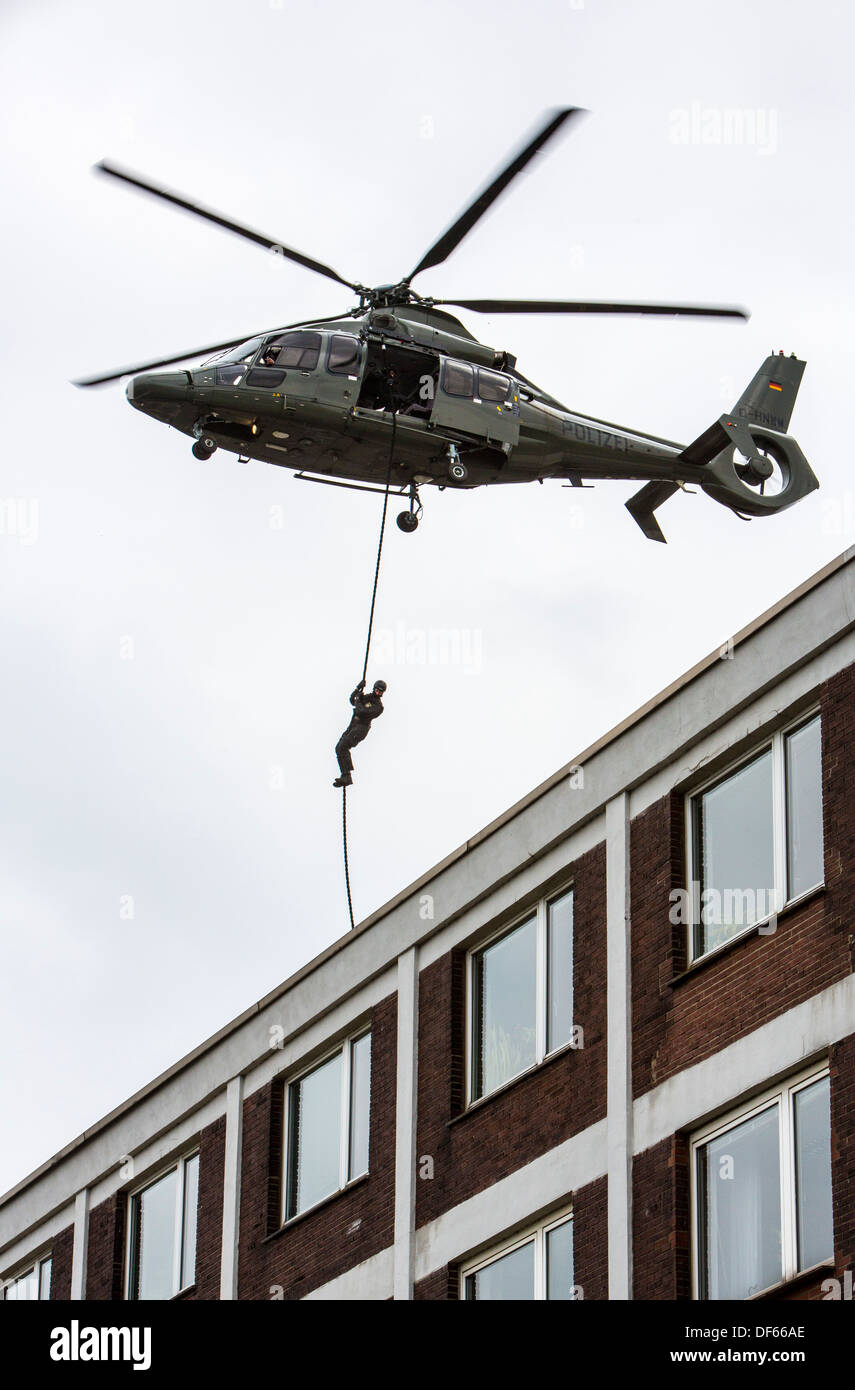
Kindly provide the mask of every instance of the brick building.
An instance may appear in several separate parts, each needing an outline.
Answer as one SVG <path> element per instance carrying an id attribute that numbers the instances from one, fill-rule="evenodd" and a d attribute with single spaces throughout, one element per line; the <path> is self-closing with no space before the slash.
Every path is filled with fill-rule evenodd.
<path id="1" fill-rule="evenodd" d="M 222 1030 L 0 1198 L 0 1269 L 6 1298 L 141 1299 L 819 1299 L 851 1284 L 855 1233 L 855 549 L 841 556 Z"/>

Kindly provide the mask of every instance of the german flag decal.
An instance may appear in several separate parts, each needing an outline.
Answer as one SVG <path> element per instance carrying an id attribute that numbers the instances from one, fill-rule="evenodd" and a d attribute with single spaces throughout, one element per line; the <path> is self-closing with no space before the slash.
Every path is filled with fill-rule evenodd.
<path id="1" fill-rule="evenodd" d="M 784 387 L 780 384 L 770 381 L 769 385 L 770 389 L 778 391 L 782 391 Z"/>

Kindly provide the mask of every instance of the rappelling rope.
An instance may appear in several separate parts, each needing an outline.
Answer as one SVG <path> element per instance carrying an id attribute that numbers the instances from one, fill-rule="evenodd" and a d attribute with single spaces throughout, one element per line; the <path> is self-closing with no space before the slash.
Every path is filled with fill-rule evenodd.
<path id="1" fill-rule="evenodd" d="M 347 899 L 351 930 L 355 927 L 349 875 L 347 831 L 347 806 L 346 801 L 347 789 L 345 785 L 342 789 L 342 826 L 344 865 Z"/>
<path id="2" fill-rule="evenodd" d="M 373 625 L 376 597 L 385 529 L 394 453 L 397 415 L 394 409 L 392 415 L 391 439 L 379 540 L 376 562 L 367 637 L 362 677 L 363 681 L 366 679 Z"/>
<path id="3" fill-rule="evenodd" d="M 377 552 L 365 653 L 362 677 L 362 682 L 366 680 L 372 633 L 382 551 L 384 538 L 393 463 L 396 432 L 396 413 L 393 409 L 390 446 L 379 540 Z M 351 930 L 355 928 L 349 873 L 346 797 L 348 787 L 342 786 L 342 833 L 345 880 Z"/>

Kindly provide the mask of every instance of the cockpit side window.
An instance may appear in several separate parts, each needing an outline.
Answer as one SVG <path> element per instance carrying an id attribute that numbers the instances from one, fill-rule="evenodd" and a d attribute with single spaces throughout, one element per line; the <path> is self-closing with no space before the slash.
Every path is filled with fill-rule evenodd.
<path id="1" fill-rule="evenodd" d="M 446 360 L 444 364 L 442 383 L 444 392 L 448 395 L 471 398 L 474 394 L 474 374 L 473 369 L 470 365 Z"/>
<path id="2" fill-rule="evenodd" d="M 242 380 L 247 369 L 245 363 L 235 363 L 227 365 L 217 365 L 217 380 L 218 384 L 229 386 L 238 385 Z"/>
<path id="3" fill-rule="evenodd" d="M 492 403 L 502 402 L 507 399 L 510 388 L 510 381 L 507 377 L 478 368 L 479 397 L 483 401 Z"/>
<path id="4" fill-rule="evenodd" d="M 306 331 L 297 331 L 283 334 L 271 340 L 263 347 L 257 366 L 276 366 L 281 368 L 311 371 L 317 367 L 321 345 L 321 333 Z"/>
<path id="5" fill-rule="evenodd" d="M 351 375 L 358 374 L 360 356 L 359 341 L 353 336 L 336 334 L 332 336 L 327 361 L 328 370 L 333 373 Z"/>

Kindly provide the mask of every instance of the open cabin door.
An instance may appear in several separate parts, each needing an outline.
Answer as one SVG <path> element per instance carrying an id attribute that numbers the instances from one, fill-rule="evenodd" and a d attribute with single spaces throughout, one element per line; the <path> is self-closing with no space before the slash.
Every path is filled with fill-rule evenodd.
<path id="1" fill-rule="evenodd" d="M 502 448 L 507 452 L 518 443 L 520 431 L 518 393 L 511 378 L 503 374 L 467 363 L 444 358 L 430 423 L 476 438 L 482 443 Z"/>

